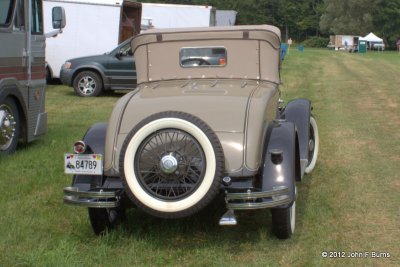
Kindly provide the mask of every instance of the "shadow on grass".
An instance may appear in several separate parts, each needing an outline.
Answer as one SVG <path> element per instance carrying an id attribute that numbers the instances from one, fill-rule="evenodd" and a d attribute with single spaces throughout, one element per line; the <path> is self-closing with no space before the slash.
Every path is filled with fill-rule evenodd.
<path id="1" fill-rule="evenodd" d="M 178 219 L 163 219 L 152 216 L 138 209 L 132 209 L 127 212 L 127 219 L 120 227 L 117 231 L 117 235 L 123 235 L 127 238 L 148 240 L 150 244 L 161 247 L 167 247 L 171 249 L 184 247 L 194 249 L 200 246 L 224 247 L 225 246 L 231 248 L 231 253 L 242 244 L 247 244 L 256 245 L 265 241 L 282 244 L 282 240 L 277 239 L 272 232 L 271 217 L 270 209 L 266 209 L 242 211 L 235 211 L 239 225 L 233 226 L 219 226 L 218 223 L 221 216 L 226 212 L 224 196 L 221 194 L 208 206 L 198 213 L 186 218 Z M 298 240 L 303 234 L 302 230 L 305 218 L 305 210 L 308 204 L 312 175 L 306 175 L 302 183 L 297 183 L 298 193 L 296 212 L 296 228 L 295 235 L 289 241 Z"/>
<path id="2" fill-rule="evenodd" d="M 125 238 L 142 240 L 143 239 L 150 241 L 147 243 L 160 247 L 167 247 L 171 249 L 185 247 L 186 249 L 191 247 L 195 248 L 201 245 L 203 246 L 208 244 L 214 246 L 217 244 L 231 246 L 231 245 L 247 243 L 258 243 L 260 240 L 260 231 L 264 236 L 275 239 L 271 232 L 271 218 L 269 210 L 255 210 L 236 212 L 238 221 L 238 225 L 234 226 L 218 226 L 219 218 L 226 212 L 223 195 L 216 198 L 211 204 L 199 212 L 189 217 L 178 219 L 164 219 L 155 217 L 147 214 L 139 209 L 131 209 L 127 211 L 127 218 L 116 230 L 116 235 L 120 235 Z"/>
<path id="3" fill-rule="evenodd" d="M 294 242 L 301 239 L 305 214 L 303 214 L 306 208 L 309 194 L 312 175 L 308 175 L 303 182 L 297 183 L 298 191 L 298 195 L 296 209 L 296 230 L 294 236 L 286 241 L 277 239 L 272 232 L 271 217 L 270 209 L 266 209 L 243 211 L 235 211 L 239 225 L 233 226 L 219 226 L 218 222 L 220 218 L 226 211 L 224 196 L 221 194 L 208 206 L 199 212 L 189 217 L 178 219 L 163 219 L 152 216 L 137 208 L 127 210 L 126 216 L 126 220 L 114 230 L 99 238 L 118 240 L 130 240 L 134 241 L 146 240 L 147 246 L 172 250 L 183 249 L 197 249 L 200 247 L 221 248 L 228 249 L 230 253 L 234 254 L 236 250 L 243 249 L 243 244 L 253 246 L 257 246 L 266 242 L 275 245 L 282 245 Z M 96 238 L 93 233 L 93 238 Z"/>
<path id="4" fill-rule="evenodd" d="M 120 98 L 130 91 L 126 90 L 127 91 L 118 91 L 106 90 L 108 91 L 103 91 L 99 96 L 93 97 L 92 98 L 100 99 L 103 98 L 107 97 Z M 78 96 L 75 92 L 71 86 L 70 88 L 71 90 L 65 93 L 67 94 L 64 95 L 68 96 L 81 98 L 85 98 L 84 97 Z M 87 97 L 90 98 L 92 97 Z"/>

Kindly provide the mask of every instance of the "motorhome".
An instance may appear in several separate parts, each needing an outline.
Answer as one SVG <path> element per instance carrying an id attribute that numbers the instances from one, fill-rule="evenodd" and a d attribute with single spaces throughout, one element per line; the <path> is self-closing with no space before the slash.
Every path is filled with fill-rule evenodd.
<path id="1" fill-rule="evenodd" d="M 0 154 L 10 154 L 16 150 L 19 139 L 29 142 L 34 140 L 47 132 L 47 114 L 45 110 L 45 43 L 46 37 L 43 26 L 42 0 L 0 0 L 0 42 L 1 46 L 0 53 Z M 56 33 L 65 26 L 65 13 L 61 7 L 54 7 L 52 14 L 52 28 L 56 29 Z"/>

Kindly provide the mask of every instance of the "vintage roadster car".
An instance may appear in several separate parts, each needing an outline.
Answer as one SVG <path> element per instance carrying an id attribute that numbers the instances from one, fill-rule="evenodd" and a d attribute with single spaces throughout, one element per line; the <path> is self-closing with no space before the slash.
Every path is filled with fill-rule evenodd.
<path id="1" fill-rule="evenodd" d="M 274 26 L 260 25 L 185 29 L 149 30 L 133 39 L 131 44 L 137 66 L 137 89 L 121 98 L 115 106 L 108 123 L 95 124 L 86 133 L 82 141 L 77 141 L 74 146 L 75 154 L 65 154 L 65 172 L 73 174 L 72 186 L 64 188 L 64 203 L 87 207 L 92 228 L 97 235 L 111 228 L 124 216 L 125 209 L 137 207 L 152 215 L 164 218 L 180 218 L 194 214 L 211 203 L 219 193 L 224 194 L 227 211 L 219 221 L 219 225 L 236 225 L 237 221 L 234 211 L 271 208 L 272 230 L 278 238 L 289 238 L 295 230 L 296 181 L 301 181 L 304 173 L 310 173 L 314 168 L 317 158 L 319 141 L 316 121 L 311 114 L 311 101 L 304 99 L 297 99 L 283 106 L 280 97 L 280 30 Z"/>

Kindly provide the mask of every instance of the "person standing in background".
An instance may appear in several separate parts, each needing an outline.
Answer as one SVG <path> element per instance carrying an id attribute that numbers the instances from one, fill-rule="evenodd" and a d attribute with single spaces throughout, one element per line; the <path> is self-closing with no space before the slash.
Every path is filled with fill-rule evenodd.
<path id="1" fill-rule="evenodd" d="M 400 53 L 400 39 L 399 37 L 396 43 L 398 52 Z"/>

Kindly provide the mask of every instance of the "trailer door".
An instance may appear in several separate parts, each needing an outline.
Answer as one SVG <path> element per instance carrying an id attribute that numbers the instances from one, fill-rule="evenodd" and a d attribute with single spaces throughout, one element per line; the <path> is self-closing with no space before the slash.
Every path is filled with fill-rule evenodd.
<path id="1" fill-rule="evenodd" d="M 124 1 L 122 6 L 120 19 L 119 40 L 119 44 L 131 37 L 136 35 L 140 33 L 141 27 L 141 17 L 142 5 L 139 3 L 127 1 Z"/>

